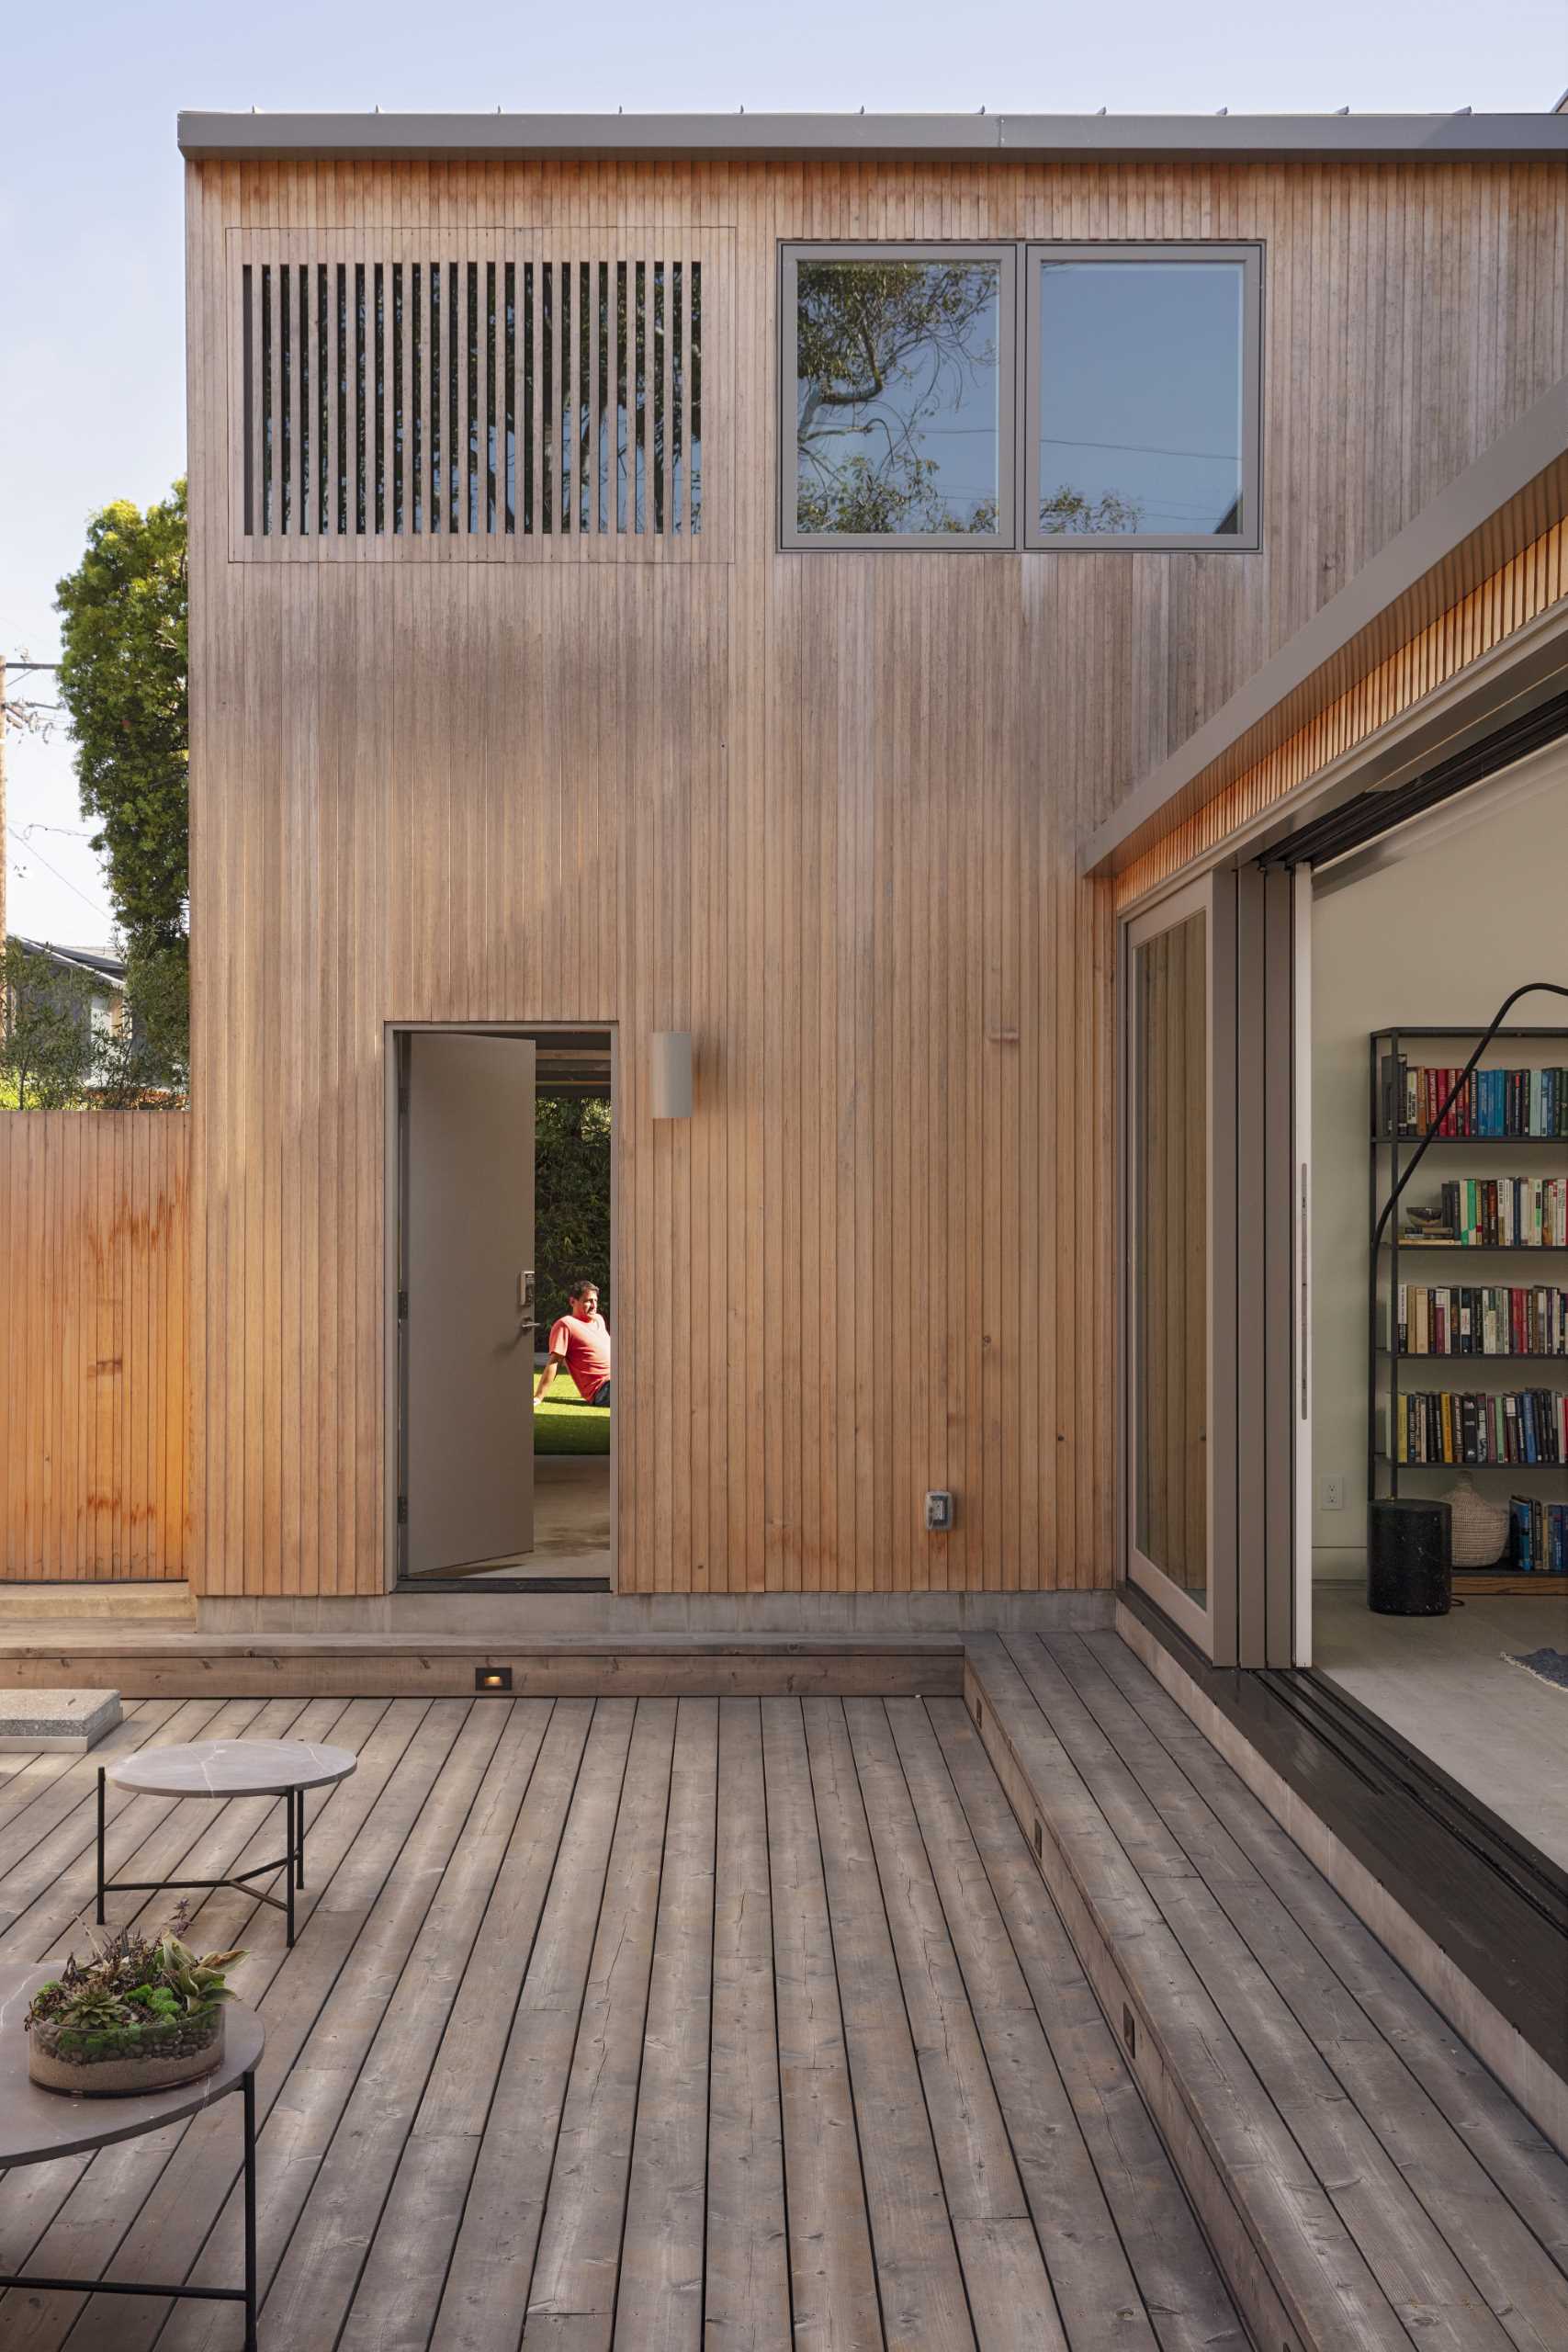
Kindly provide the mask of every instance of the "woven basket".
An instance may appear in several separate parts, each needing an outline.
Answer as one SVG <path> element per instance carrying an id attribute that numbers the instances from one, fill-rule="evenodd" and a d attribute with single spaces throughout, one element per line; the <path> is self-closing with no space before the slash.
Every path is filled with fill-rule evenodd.
<path id="1" fill-rule="evenodd" d="M 1506 1501 L 1495 1501 L 1483 1496 L 1470 1479 L 1461 1477 L 1447 1494 L 1451 1518 L 1452 1566 L 1457 1569 L 1491 1567 L 1499 1562 L 1506 1552 L 1509 1537 L 1509 1512 Z"/>

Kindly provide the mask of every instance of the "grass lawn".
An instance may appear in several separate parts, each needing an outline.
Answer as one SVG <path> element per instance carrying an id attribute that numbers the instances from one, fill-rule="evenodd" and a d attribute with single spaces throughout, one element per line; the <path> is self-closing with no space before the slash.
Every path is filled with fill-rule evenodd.
<path id="1" fill-rule="evenodd" d="M 534 1415 L 534 1451 L 536 1455 L 608 1455 L 610 1449 L 610 1408 L 586 1405 L 570 1376 L 561 1369 Z"/>

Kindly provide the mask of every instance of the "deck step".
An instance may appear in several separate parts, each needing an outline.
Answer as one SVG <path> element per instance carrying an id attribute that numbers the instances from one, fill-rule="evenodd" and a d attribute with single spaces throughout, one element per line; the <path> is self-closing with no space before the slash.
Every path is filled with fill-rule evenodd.
<path id="1" fill-rule="evenodd" d="M 1115 2028 L 1256 2341 L 1284 2352 L 1422 2346 L 1470 2352 L 1568 2343 L 1568 2167 L 1116 1635 L 972 1637 L 965 1645 L 965 1700 L 1107 2017 Z"/>
<path id="2" fill-rule="evenodd" d="M 182 1579 L 125 1580 L 118 1581 L 45 1582 L 0 1582 L 0 1637 L 18 1628 L 73 1626 L 79 1633 L 84 1623 L 97 1625 L 195 1624 L 197 1618 L 196 1602 L 189 1581 Z"/>
<path id="3" fill-rule="evenodd" d="M 108 1630 L 69 1623 L 0 1631 L 0 1682 L 27 1689 L 71 1683 L 114 1687 L 129 1698 L 192 1698 L 220 1689 L 228 1696 L 472 1697 L 479 1691 L 531 1697 L 789 1696 L 958 1696 L 963 1682 L 963 1649 L 958 1639 L 811 1640 L 782 1636 L 490 1639 L 378 1634 L 259 1634 L 121 1625 Z"/>

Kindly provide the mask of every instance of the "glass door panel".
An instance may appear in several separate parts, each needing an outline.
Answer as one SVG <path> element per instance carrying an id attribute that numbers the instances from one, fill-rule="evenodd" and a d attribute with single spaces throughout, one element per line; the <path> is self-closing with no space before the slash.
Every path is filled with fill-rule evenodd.
<path id="1" fill-rule="evenodd" d="M 1131 1576 L 1211 1652 L 1213 1479 L 1210 1440 L 1212 1396 L 1211 1016 L 1213 944 L 1207 885 L 1198 885 L 1134 925 L 1129 936 L 1127 1187 L 1129 1566 Z"/>

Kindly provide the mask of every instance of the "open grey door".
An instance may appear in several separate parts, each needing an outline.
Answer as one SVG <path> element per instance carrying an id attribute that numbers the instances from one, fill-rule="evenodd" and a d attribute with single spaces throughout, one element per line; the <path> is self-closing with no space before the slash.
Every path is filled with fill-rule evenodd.
<path id="1" fill-rule="evenodd" d="M 402 1398 L 400 1523 L 402 1574 L 415 1577 L 477 1567 L 525 1554 L 533 1545 L 534 1195 L 535 1045 L 527 1038 L 446 1032 L 409 1034 L 402 1102 L 402 1193 L 400 1354 Z"/>

